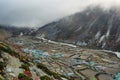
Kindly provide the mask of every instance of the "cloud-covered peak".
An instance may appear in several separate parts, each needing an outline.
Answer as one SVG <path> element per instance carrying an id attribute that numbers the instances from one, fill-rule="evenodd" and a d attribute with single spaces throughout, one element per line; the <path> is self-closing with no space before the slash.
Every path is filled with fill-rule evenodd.
<path id="1" fill-rule="evenodd" d="M 120 2 L 120 0 L 98 0 L 100 1 L 96 0 L 0 0 L 0 24 L 5 24 L 9 25 L 22 26 L 38 27 L 39 25 L 39 27 L 55 20 L 57 20 L 65 16 L 67 16 L 83 10 L 87 7 L 91 5 L 92 6 L 100 5 L 101 7 L 105 9 L 109 9 L 111 7 L 116 6 L 114 7 L 119 6 Z"/>

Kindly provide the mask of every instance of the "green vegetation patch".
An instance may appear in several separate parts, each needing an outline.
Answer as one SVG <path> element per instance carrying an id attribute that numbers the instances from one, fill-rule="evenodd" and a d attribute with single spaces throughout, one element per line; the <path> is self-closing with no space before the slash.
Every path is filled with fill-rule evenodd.
<path id="1" fill-rule="evenodd" d="M 28 71 L 30 71 L 30 69 L 28 65 L 26 64 L 22 64 L 20 68 L 24 69 Z"/>
<path id="2" fill-rule="evenodd" d="M 41 80 L 51 80 L 50 77 L 49 78 L 46 74 L 45 76 L 41 76 L 40 79 Z"/>

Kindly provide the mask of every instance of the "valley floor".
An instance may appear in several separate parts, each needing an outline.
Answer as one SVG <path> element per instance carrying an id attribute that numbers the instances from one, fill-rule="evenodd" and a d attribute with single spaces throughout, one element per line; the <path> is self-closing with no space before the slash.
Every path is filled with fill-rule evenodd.
<path id="1" fill-rule="evenodd" d="M 35 80 L 40 80 L 34 78 L 46 75 L 47 75 L 53 79 L 49 79 L 51 80 L 65 80 L 69 79 L 74 80 L 118 80 L 120 79 L 120 75 L 118 75 L 120 72 L 120 59 L 114 54 L 110 52 L 107 52 L 103 50 L 97 50 L 87 49 L 72 45 L 67 45 L 63 43 L 56 42 L 48 40 L 35 38 L 23 36 L 24 37 L 13 37 L 8 39 L 9 44 L 11 44 L 13 49 L 17 51 L 20 54 L 25 56 L 30 61 L 31 66 L 29 67 L 32 75 L 34 75 L 31 77 Z M 13 72 L 15 74 L 14 78 L 15 77 L 19 75 L 19 73 L 21 73 L 25 70 L 18 68 L 21 66 L 22 62 L 21 62 L 16 58 L 9 55 L 7 55 L 9 59 L 9 64 L 7 64 L 6 70 Z M 57 74 L 63 75 L 68 78 L 54 79 L 56 78 L 52 75 L 50 75 L 43 70 L 42 69 L 38 69 L 37 64 L 42 64 L 46 66 L 46 68 L 53 72 L 54 72 Z M 8 76 L 9 78 L 9 73 Z M 4 55 L 5 57 L 5 54 Z"/>

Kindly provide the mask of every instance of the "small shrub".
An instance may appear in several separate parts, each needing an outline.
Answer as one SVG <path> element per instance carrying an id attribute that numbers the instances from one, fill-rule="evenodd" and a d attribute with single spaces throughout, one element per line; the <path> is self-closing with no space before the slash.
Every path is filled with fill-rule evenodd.
<path id="1" fill-rule="evenodd" d="M 0 62 L 0 70 L 3 70 L 5 66 L 6 66 L 4 62 Z"/>
<path id="2" fill-rule="evenodd" d="M 41 76 L 40 79 L 41 80 L 51 80 L 50 77 L 49 78 L 46 74 L 45 76 Z"/>
<path id="3" fill-rule="evenodd" d="M 24 64 L 22 64 L 20 68 L 25 69 L 25 70 L 30 71 L 30 69 L 28 65 Z"/>

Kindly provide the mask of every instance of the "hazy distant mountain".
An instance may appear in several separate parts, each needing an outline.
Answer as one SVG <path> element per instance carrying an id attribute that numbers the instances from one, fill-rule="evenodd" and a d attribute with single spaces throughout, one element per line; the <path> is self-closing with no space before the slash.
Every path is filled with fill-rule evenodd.
<path id="1" fill-rule="evenodd" d="M 17 36 L 21 34 L 22 33 L 25 35 L 27 35 L 31 33 L 32 29 L 23 27 L 19 27 L 11 26 L 6 26 L 0 25 L 0 32 L 1 30 L 0 34 L 2 34 L 4 32 L 6 34 L 11 34 L 11 36 Z"/>
<path id="2" fill-rule="evenodd" d="M 37 34 L 35 35 L 40 36 L 44 34 L 46 38 L 57 41 L 68 42 L 66 43 L 71 43 L 83 46 L 93 47 L 97 47 L 105 49 L 119 50 L 120 52 L 120 14 L 119 10 L 114 8 L 110 10 L 104 10 L 98 7 L 94 8 L 91 8 L 87 9 L 82 12 L 77 13 L 73 15 L 66 17 L 58 21 L 50 23 L 46 25 L 41 28 L 36 32 L 33 34 Z"/>

